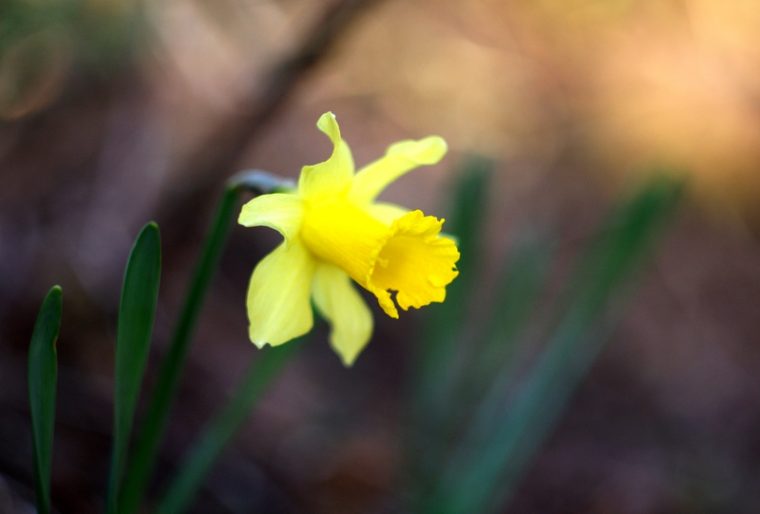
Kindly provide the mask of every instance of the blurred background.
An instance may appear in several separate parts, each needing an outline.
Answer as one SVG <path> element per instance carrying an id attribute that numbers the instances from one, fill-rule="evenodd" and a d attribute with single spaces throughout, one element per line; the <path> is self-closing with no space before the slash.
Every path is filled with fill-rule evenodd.
<path id="1" fill-rule="evenodd" d="M 99 513 L 108 469 L 115 320 L 122 270 L 133 238 L 144 222 L 155 218 L 162 228 L 164 269 L 148 383 L 166 344 L 204 233 L 225 179 L 239 169 L 256 167 L 296 178 L 301 166 L 325 159 L 330 147 L 313 126 L 321 112 L 335 111 L 359 166 L 377 157 L 394 141 L 439 133 L 452 151 L 440 165 L 416 171 L 393 185 L 383 198 L 441 216 L 450 213 L 449 193 L 471 153 L 493 162 L 480 254 L 482 279 L 466 309 L 475 315 L 489 300 L 502 257 L 527 237 L 546 234 L 552 254 L 545 296 L 552 297 L 574 257 L 619 198 L 646 179 L 650 169 L 673 168 L 688 179 L 688 195 L 634 289 L 603 351 L 550 437 L 528 468 L 503 513 L 760 513 L 760 3 L 753 0 L 481 0 L 466 2 L 455 0 L 3 0 L 0 13 L 0 511 L 21 512 L 33 496 L 26 380 L 26 349 L 39 304 L 50 284 L 62 284 L 65 301 L 59 348 L 59 398 L 52 494 L 60 513 Z M 403 512 L 399 470 L 414 450 L 402 442 L 410 358 L 428 314 L 425 309 L 391 321 L 374 308 L 377 327 L 372 342 L 351 370 L 344 369 L 327 344 L 324 322 L 260 404 L 201 490 L 194 512 L 303 512 L 316 513 Z M 273 231 L 234 229 L 206 303 L 151 494 L 160 491 L 207 418 L 221 406 L 257 352 L 247 341 L 244 296 L 251 268 L 279 240 Z"/>

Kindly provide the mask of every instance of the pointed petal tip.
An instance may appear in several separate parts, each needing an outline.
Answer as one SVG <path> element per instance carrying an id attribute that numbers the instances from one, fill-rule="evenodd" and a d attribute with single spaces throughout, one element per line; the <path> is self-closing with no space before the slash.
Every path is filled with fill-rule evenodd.
<path id="1" fill-rule="evenodd" d="M 302 217 L 302 204 L 298 196 L 291 193 L 272 193 L 256 197 L 244 204 L 237 219 L 238 224 L 247 227 L 265 226 L 278 231 L 287 240 L 291 239 L 299 229 Z"/>
<path id="2" fill-rule="evenodd" d="M 254 344 L 257 348 L 261 350 L 262 349 L 269 344 L 269 342 L 265 340 L 257 338 L 252 337 L 254 336 L 249 336 L 249 338 L 252 344 Z"/>
<path id="3" fill-rule="evenodd" d="M 342 363 L 345 368 L 352 368 L 359 354 L 360 353 L 356 353 L 352 355 L 348 355 L 342 354 L 339 353 L 339 357 Z"/>
<path id="4" fill-rule="evenodd" d="M 448 150 L 448 145 L 442 137 L 434 135 L 435 136 L 428 136 L 421 141 L 426 148 L 426 150 L 420 154 L 420 164 L 427 165 L 432 165 L 437 163 L 444 157 Z"/>
<path id="5" fill-rule="evenodd" d="M 444 152 L 448 150 L 448 145 L 445 139 L 438 135 L 431 135 L 424 138 L 423 140 L 427 142 L 432 146 L 437 148 Z"/>
<path id="6" fill-rule="evenodd" d="M 333 112 L 329 111 L 320 116 L 317 122 L 318 129 L 329 137 L 334 144 L 337 144 L 341 139 L 340 129 L 337 120 L 337 118 Z"/>
<path id="7" fill-rule="evenodd" d="M 263 349 L 268 346 L 272 347 L 272 348 L 280 346 L 294 340 L 299 336 L 292 337 L 287 339 L 271 337 L 252 336 L 248 339 L 259 349 Z"/>

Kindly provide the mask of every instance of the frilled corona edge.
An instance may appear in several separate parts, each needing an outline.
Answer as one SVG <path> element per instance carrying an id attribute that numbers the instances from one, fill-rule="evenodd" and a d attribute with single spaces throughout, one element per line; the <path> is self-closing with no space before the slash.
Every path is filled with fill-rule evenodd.
<path id="1" fill-rule="evenodd" d="M 351 279 L 375 295 L 384 313 L 398 319 L 398 309 L 419 308 L 445 299 L 447 286 L 458 274 L 455 265 L 460 256 L 454 240 L 441 234 L 443 220 L 391 204 L 375 202 L 376 197 L 392 182 L 417 166 L 436 164 L 448 150 L 445 141 L 437 136 L 399 142 L 389 147 L 385 155 L 355 173 L 351 151 L 341 136 L 335 116 L 329 112 L 320 116 L 317 126 L 334 144 L 332 154 L 325 162 L 303 167 L 296 191 L 258 196 L 243 206 L 238 222 L 245 226 L 266 226 L 281 232 L 284 242 L 259 263 L 252 274 L 247 297 L 250 339 L 258 346 L 282 344 L 309 331 L 313 324 L 310 299 L 331 325 L 330 343 L 345 364 L 350 366 L 371 337 L 373 320 L 369 309 L 351 283 Z"/>

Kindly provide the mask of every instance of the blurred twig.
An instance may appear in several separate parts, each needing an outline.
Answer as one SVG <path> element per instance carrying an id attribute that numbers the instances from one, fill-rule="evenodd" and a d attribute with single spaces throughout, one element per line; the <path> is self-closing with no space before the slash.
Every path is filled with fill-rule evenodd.
<path id="1" fill-rule="evenodd" d="M 207 196 L 207 191 L 222 183 L 236 167 L 237 162 L 254 138 L 286 102 L 301 79 L 317 65 L 332 49 L 340 37 L 350 26 L 360 13 L 381 0 L 338 0 L 329 7 L 290 55 L 286 55 L 271 71 L 262 88 L 251 92 L 241 103 L 240 108 L 234 115 L 223 121 L 192 151 L 176 165 L 177 175 L 185 178 L 182 182 L 173 184 L 174 189 L 169 191 L 156 217 L 163 227 L 172 226 L 166 232 L 179 239 L 183 238 L 178 229 L 187 223 L 186 210 L 188 205 L 196 205 Z M 182 223 L 174 221 L 181 217 Z"/>

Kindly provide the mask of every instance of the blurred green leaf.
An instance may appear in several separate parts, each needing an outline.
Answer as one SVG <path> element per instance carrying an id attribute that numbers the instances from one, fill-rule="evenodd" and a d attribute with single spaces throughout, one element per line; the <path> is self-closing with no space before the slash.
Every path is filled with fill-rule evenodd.
<path id="1" fill-rule="evenodd" d="M 492 169 L 492 161 L 473 156 L 463 165 L 453 189 L 450 203 L 452 211 L 444 226 L 445 231 L 457 238 L 457 245 L 460 252 L 460 258 L 456 265 L 460 275 L 447 288 L 446 302 L 430 307 L 420 359 L 420 363 L 430 374 L 439 375 L 441 370 L 436 368 L 436 363 L 447 362 L 457 339 L 456 335 L 463 325 L 463 321 L 468 314 L 463 307 L 477 283 L 477 270 L 481 248 L 481 237 L 486 216 L 487 193 Z"/>
<path id="2" fill-rule="evenodd" d="M 35 482 L 37 501 L 37 506 L 39 514 L 47 514 L 51 512 L 50 486 L 56 398 L 57 362 L 56 342 L 59 334 L 62 310 L 62 289 L 58 286 L 54 286 L 47 295 L 38 314 L 31 340 L 28 359 L 28 377 L 29 397 L 32 422 Z"/>
<path id="3" fill-rule="evenodd" d="M 179 468 L 156 512 L 160 514 L 177 514 L 184 512 L 195 496 L 199 487 L 213 464 L 230 440 L 246 420 L 255 404 L 265 391 L 270 383 L 279 373 L 282 368 L 301 345 L 299 339 L 280 346 L 261 350 L 232 397 L 222 411 L 211 421 L 198 441 L 193 447 L 185 461 Z"/>
<path id="4" fill-rule="evenodd" d="M 451 204 L 453 211 L 445 226 L 446 231 L 458 239 L 460 258 L 457 264 L 459 275 L 448 287 L 446 302 L 430 306 L 417 361 L 419 368 L 417 389 L 418 409 L 425 411 L 424 418 L 431 414 L 429 410 L 439 407 L 438 402 L 444 397 L 450 384 L 444 384 L 441 377 L 447 377 L 454 357 L 458 350 L 456 343 L 467 314 L 466 310 L 467 300 L 477 282 L 477 259 L 481 244 L 480 237 L 485 216 L 486 198 L 492 163 L 484 159 L 472 157 L 464 166 L 454 187 Z"/>
<path id="5" fill-rule="evenodd" d="M 142 229 L 135 242 L 128 260 L 125 272 L 118 318 L 115 367 L 114 414 L 114 439 L 107 501 L 108 513 L 114 513 L 118 511 L 117 501 L 127 454 L 134 415 L 149 351 L 157 301 L 160 276 L 161 260 L 160 238 L 158 226 L 151 222 Z"/>
<path id="6" fill-rule="evenodd" d="M 453 187 L 451 203 L 452 211 L 444 226 L 445 230 L 457 238 L 461 258 L 457 264 L 459 275 L 447 288 L 446 302 L 428 307 L 426 321 L 415 361 L 418 367 L 415 377 L 414 394 L 410 409 L 411 425 L 415 427 L 410 443 L 418 457 L 413 464 L 417 469 L 410 470 L 418 481 L 426 482 L 429 475 L 429 470 L 438 467 L 437 457 L 452 427 L 442 425 L 449 416 L 448 404 L 453 389 L 461 349 L 457 344 L 468 313 L 465 307 L 478 279 L 477 269 L 481 243 L 480 238 L 486 213 L 485 208 L 492 163 L 484 158 L 471 157 L 463 166 Z M 420 486 L 426 489 L 427 483 Z"/>
<path id="7" fill-rule="evenodd" d="M 472 346 L 471 359 L 466 362 L 462 370 L 465 392 L 461 400 L 468 404 L 483 395 L 499 374 L 512 376 L 511 369 L 513 358 L 518 349 L 519 338 L 528 327 L 531 320 L 549 268 L 551 254 L 549 244 L 543 239 L 533 235 L 516 244 L 516 248 L 508 254 L 504 267 L 497 282 L 496 295 L 493 301 L 492 308 L 485 322 L 485 328 L 482 338 L 478 338 Z"/>
<path id="8" fill-rule="evenodd" d="M 504 383 L 498 379 L 478 412 L 459 451 L 452 458 L 435 494 L 426 503 L 426 512 L 439 514 L 494 511 L 513 491 L 526 466 L 537 451 L 561 413 L 571 395 L 603 346 L 602 329 L 606 327 L 605 316 L 612 300 L 618 299 L 649 252 L 656 236 L 678 203 L 683 185 L 663 177 L 651 183 L 632 199 L 612 213 L 610 222 L 592 244 L 582 259 L 566 296 L 564 312 L 542 355 L 513 400 L 506 408 L 502 400 Z"/>

